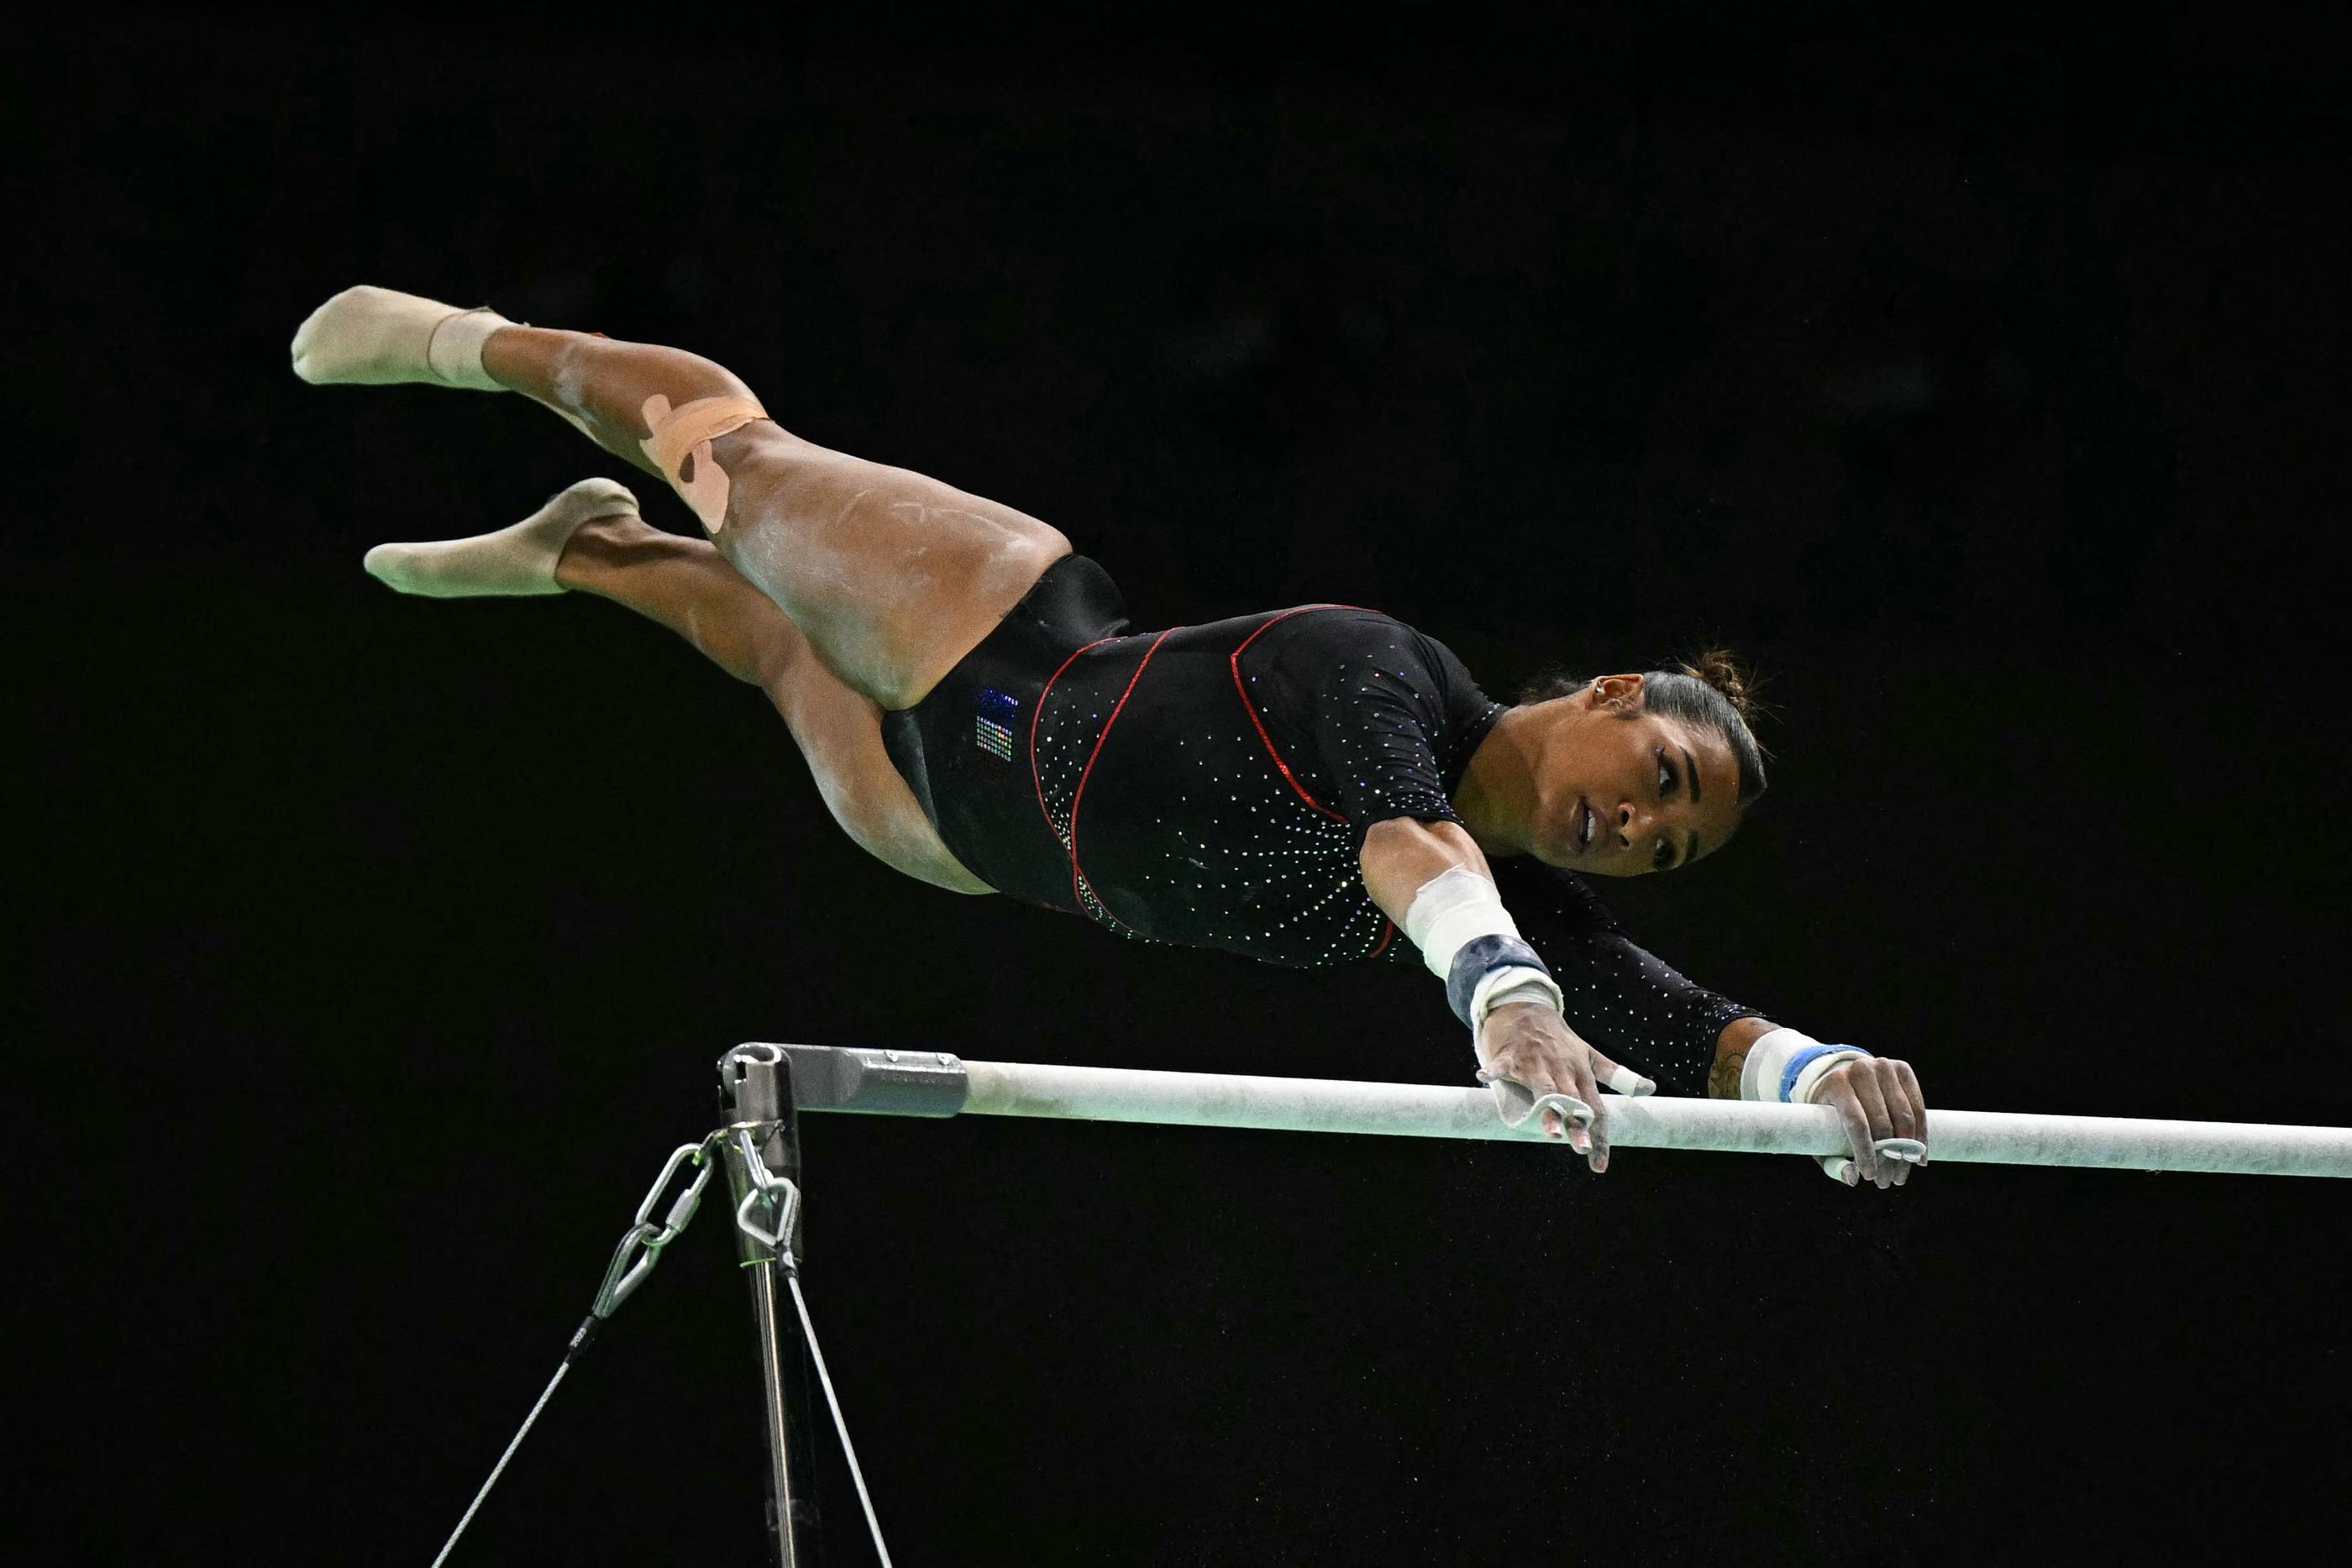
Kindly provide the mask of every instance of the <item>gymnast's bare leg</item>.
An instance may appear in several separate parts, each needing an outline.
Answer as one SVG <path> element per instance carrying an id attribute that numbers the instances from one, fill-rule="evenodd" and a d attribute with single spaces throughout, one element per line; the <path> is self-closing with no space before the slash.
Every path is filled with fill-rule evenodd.
<path id="1" fill-rule="evenodd" d="M 727 561 L 784 611 L 821 661 L 849 686 L 888 710 L 914 706 L 1071 546 L 1058 531 L 1020 512 L 911 472 L 827 450 L 795 437 L 764 416 L 743 382 L 718 364 L 680 350 L 514 325 L 488 311 L 470 311 L 388 290 L 360 287 L 333 297 L 304 323 L 293 344 L 294 369 L 308 381 L 377 384 L 402 381 L 521 392 L 560 414 L 604 447 L 677 488 Z M 739 399 L 759 415 L 656 463 L 673 414 Z"/>
<path id="2" fill-rule="evenodd" d="M 814 655 L 807 640 L 774 603 L 732 568 L 711 544 L 656 530 L 631 510 L 584 521 L 572 532 L 554 570 L 559 586 L 612 600 L 676 631 L 732 676 L 763 689 L 792 733 L 835 821 L 863 848 L 903 873 L 951 891 L 974 894 L 993 891 L 950 853 L 883 748 L 878 705 L 845 685 Z"/>
<path id="3" fill-rule="evenodd" d="M 940 842 L 881 748 L 879 711 L 914 706 L 1071 546 L 1058 531 L 1025 515 L 916 474 L 817 447 L 776 426 L 729 371 L 684 350 L 510 324 L 495 315 L 363 287 L 337 294 L 305 321 L 291 348 L 296 373 L 314 382 L 428 384 L 521 392 L 558 413 L 609 452 L 665 479 L 687 500 L 716 546 L 660 534 L 637 519 L 624 490 L 616 501 L 585 483 L 553 499 L 541 514 L 494 537 L 506 550 L 503 582 L 457 587 L 462 592 L 532 592 L 575 587 L 617 600 L 682 632 L 733 673 L 761 684 L 793 728 L 836 816 L 862 844 L 909 875 L 961 891 L 987 891 Z M 753 414 L 683 448 L 661 444 L 676 413 L 740 400 Z M 423 546 L 379 571 L 453 570 L 444 547 Z M 474 571 L 483 553 L 473 549 L 460 571 Z"/>

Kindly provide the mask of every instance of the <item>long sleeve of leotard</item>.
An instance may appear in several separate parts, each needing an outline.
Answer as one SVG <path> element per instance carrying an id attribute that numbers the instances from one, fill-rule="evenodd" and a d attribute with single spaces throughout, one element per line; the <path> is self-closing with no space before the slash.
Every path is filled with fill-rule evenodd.
<path id="1" fill-rule="evenodd" d="M 1612 915 L 1580 877 L 1517 859 L 1492 862 L 1500 893 L 1524 936 L 1544 959 L 1564 993 L 1567 1021 L 1577 1032 L 1610 1056 L 1651 1076 L 1668 1092 L 1703 1098 L 1721 1031 L 1738 1019 L 1759 1016 L 1758 1010 L 1698 986 L 1629 939 Z"/>
<path id="2" fill-rule="evenodd" d="M 1458 658 L 1442 643 L 1383 615 L 1344 609 L 1327 615 L 1317 629 L 1318 656 L 1312 666 L 1322 687 L 1305 706 L 1311 715 L 1305 759 L 1329 813 L 1346 820 L 1359 849 L 1371 826 L 1394 817 L 1460 823 L 1446 789 L 1502 708 L 1482 693 Z"/>

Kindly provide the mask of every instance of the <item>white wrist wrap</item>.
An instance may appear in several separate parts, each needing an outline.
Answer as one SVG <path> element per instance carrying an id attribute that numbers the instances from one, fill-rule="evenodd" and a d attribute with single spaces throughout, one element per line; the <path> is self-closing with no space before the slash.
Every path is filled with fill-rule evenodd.
<path id="1" fill-rule="evenodd" d="M 1780 1102 L 1789 1064 L 1802 1052 L 1818 1052 L 1801 1067 L 1786 1096 L 1787 1103 L 1811 1103 L 1811 1094 L 1830 1070 L 1847 1059 L 1870 1055 L 1855 1047 L 1822 1047 L 1822 1043 L 1796 1030 L 1778 1027 L 1761 1036 L 1751 1045 L 1741 1071 L 1741 1099 Z"/>
<path id="2" fill-rule="evenodd" d="M 1488 1014 L 1502 1005 L 1522 1002 L 1541 1003 L 1564 1015 L 1564 998 L 1557 983 L 1545 972 L 1522 967 L 1514 967 L 1497 970 L 1483 977 L 1474 994 L 1471 1008 L 1471 1023 L 1474 1043 Z"/>
<path id="3" fill-rule="evenodd" d="M 1515 922 L 1502 904 L 1492 880 L 1466 867 L 1455 866 L 1421 885 L 1406 915 L 1405 934 L 1422 950 L 1427 968 L 1442 980 L 1449 978 L 1454 958 L 1465 944 L 1485 936 L 1521 936 Z"/>
<path id="4" fill-rule="evenodd" d="M 1501 936 L 1519 941 L 1521 934 L 1487 875 L 1456 865 L 1420 886 L 1403 923 L 1407 936 L 1422 950 L 1426 967 L 1442 979 L 1451 981 L 1454 961 L 1466 945 L 1486 936 Z M 1564 999 L 1558 985 L 1543 970 L 1514 964 L 1481 976 L 1467 1009 L 1474 1044 L 1489 1012 L 1505 1003 L 1540 1002 L 1564 1014 Z"/>

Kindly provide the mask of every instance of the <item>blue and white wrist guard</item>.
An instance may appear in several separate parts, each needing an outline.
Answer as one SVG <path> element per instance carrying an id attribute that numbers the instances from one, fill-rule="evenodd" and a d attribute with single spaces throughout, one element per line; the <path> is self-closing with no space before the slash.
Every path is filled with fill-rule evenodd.
<path id="1" fill-rule="evenodd" d="M 1872 1053 L 1853 1046 L 1825 1045 L 1793 1029 L 1780 1028 L 1766 1032 L 1752 1044 L 1742 1068 L 1741 1099 L 1803 1104 L 1811 1103 L 1811 1094 L 1832 1067 L 1849 1058 L 1868 1058 Z"/>

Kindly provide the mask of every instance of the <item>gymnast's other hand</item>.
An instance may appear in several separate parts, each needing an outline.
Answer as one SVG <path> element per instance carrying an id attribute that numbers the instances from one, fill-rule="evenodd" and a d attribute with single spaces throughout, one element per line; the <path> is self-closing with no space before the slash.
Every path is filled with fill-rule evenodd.
<path id="1" fill-rule="evenodd" d="M 1477 1045 L 1486 1078 L 1511 1079 L 1538 1098 L 1554 1093 L 1568 1095 L 1591 1108 L 1590 1119 L 1565 1120 L 1556 1107 L 1544 1108 L 1541 1127 L 1548 1136 L 1565 1139 L 1586 1158 L 1595 1173 L 1606 1170 L 1609 1154 L 1607 1130 L 1600 1096 L 1600 1084 L 1619 1076 L 1623 1070 L 1576 1034 L 1558 1011 L 1539 1003 L 1515 1003 L 1498 1007 L 1486 1019 Z"/>
<path id="2" fill-rule="evenodd" d="M 1916 1140 L 1922 1146 L 1916 1164 L 1926 1164 L 1927 1112 L 1919 1082 L 1907 1061 L 1876 1057 L 1852 1057 L 1835 1064 L 1811 1092 L 1811 1103 L 1830 1105 L 1837 1110 L 1851 1146 L 1851 1176 L 1842 1176 L 1850 1186 L 1867 1179 L 1882 1189 L 1906 1185 L 1912 1161 L 1875 1150 L 1878 1141 L 1892 1138 Z"/>

